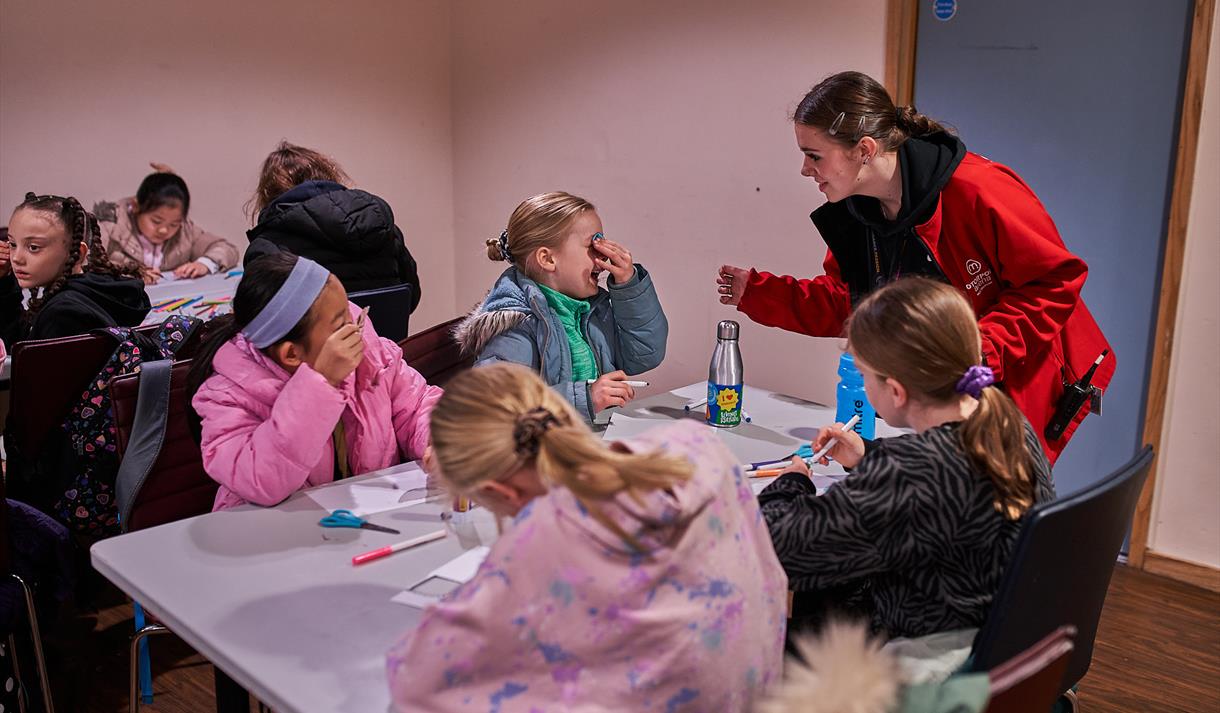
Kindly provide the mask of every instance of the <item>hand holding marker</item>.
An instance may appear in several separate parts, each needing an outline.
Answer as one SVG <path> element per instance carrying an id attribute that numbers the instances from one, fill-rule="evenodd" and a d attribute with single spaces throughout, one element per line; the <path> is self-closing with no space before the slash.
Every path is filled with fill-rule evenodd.
<path id="1" fill-rule="evenodd" d="M 777 476 L 784 472 L 789 461 L 787 459 L 771 462 L 763 462 L 751 465 L 755 469 L 750 473 L 750 477 L 768 477 Z M 808 458 L 803 459 L 808 467 L 824 459 L 836 443 L 832 440 Z M 852 430 L 860 418 L 858 414 L 849 419 L 839 430 L 845 432 Z M 760 469 L 761 466 L 772 466 L 784 466 Z"/>

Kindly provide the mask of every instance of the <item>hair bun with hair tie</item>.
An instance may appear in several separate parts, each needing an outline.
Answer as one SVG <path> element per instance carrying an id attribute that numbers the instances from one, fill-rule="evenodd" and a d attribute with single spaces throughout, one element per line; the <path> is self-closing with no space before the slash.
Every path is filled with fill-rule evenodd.
<path id="1" fill-rule="evenodd" d="M 516 455 L 522 459 L 526 459 L 536 456 L 539 450 L 541 436 L 552 427 L 559 425 L 558 419 L 548 410 L 542 407 L 538 407 L 517 416 L 514 427 L 513 434 Z"/>
<path id="2" fill-rule="evenodd" d="M 960 394 L 968 394 L 977 400 L 981 398 L 983 389 L 995 383 L 994 373 L 988 366 L 975 365 L 968 368 L 955 387 L 955 391 Z"/>

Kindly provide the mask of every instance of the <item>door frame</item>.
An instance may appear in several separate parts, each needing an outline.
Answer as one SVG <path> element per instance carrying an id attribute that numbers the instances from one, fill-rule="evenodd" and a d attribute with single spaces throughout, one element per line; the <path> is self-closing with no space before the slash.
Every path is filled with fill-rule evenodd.
<path id="1" fill-rule="evenodd" d="M 1194 180 L 1200 121 L 1216 0 L 1195 0 L 1179 126 L 1160 284 L 1159 302 L 1154 331 L 1155 345 L 1147 384 L 1143 440 L 1154 448 L 1154 459 L 1135 511 L 1129 545 L 1128 563 L 1132 566 L 1203 585 L 1217 581 L 1214 569 L 1183 562 L 1147 550 L 1153 498 L 1163 438 L 1163 431 L 1183 267 L 1187 227 Z M 887 0 L 885 68 L 885 85 L 898 105 L 910 105 L 913 99 L 919 0 Z"/>

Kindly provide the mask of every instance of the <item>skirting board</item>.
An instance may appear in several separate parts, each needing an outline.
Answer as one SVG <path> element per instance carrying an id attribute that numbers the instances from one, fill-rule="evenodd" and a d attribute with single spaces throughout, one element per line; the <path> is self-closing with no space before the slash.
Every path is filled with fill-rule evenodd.
<path id="1" fill-rule="evenodd" d="M 1220 592 L 1220 569 L 1178 559 L 1161 554 L 1151 550 L 1146 552 L 1144 563 L 1144 569 L 1149 572 L 1194 585 L 1216 592 Z"/>

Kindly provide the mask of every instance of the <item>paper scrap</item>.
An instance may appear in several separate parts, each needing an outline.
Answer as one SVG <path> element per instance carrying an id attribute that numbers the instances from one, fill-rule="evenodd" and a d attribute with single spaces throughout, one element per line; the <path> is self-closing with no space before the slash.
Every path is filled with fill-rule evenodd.
<path id="1" fill-rule="evenodd" d="M 446 580 L 456 585 L 465 583 L 473 579 L 489 551 L 488 546 L 479 546 L 466 551 L 452 560 L 438 567 L 422 578 L 409 588 L 392 597 L 391 601 L 422 610 L 439 599 L 438 595 L 413 591 L 431 580 L 440 579 Z"/>
<path id="2" fill-rule="evenodd" d="M 378 476 L 354 482 L 347 487 L 325 487 L 309 492 L 307 496 L 329 513 L 337 509 L 347 509 L 360 516 L 398 509 L 425 502 L 427 498 L 427 476 L 417 463 L 412 462 Z"/>

